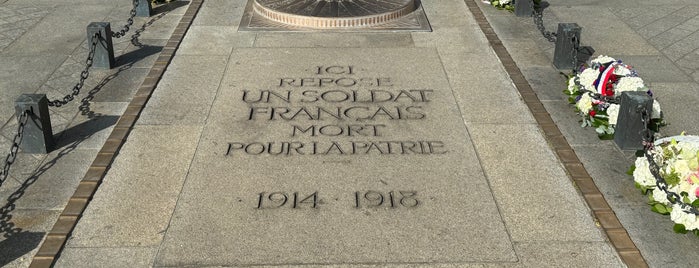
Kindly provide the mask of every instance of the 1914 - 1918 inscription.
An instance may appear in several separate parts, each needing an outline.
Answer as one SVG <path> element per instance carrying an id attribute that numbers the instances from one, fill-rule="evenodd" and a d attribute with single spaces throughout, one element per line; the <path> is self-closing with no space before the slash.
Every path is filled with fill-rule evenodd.
<path id="1" fill-rule="evenodd" d="M 316 66 L 308 70 L 309 77 L 282 77 L 274 81 L 275 89 L 242 90 L 241 101 L 248 105 L 247 121 L 267 121 L 273 124 L 288 124 L 288 140 L 243 142 L 237 141 L 229 142 L 225 152 L 225 156 L 248 155 L 296 156 L 303 155 L 430 155 L 447 153 L 446 145 L 442 141 L 425 139 L 401 140 L 387 138 L 390 134 L 391 122 L 424 120 L 429 117 L 427 110 L 433 90 L 422 88 L 398 88 L 390 77 L 370 77 L 359 73 L 361 69 L 351 65 L 343 66 Z M 318 137 L 330 137 L 334 140 L 307 140 Z M 351 138 L 342 140 L 336 138 Z"/>

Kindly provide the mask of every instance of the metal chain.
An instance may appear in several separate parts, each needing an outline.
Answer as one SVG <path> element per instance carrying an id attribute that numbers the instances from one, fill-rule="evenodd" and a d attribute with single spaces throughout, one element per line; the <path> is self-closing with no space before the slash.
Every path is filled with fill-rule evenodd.
<path id="1" fill-rule="evenodd" d="M 699 209 L 698 209 L 690 204 L 684 203 L 680 195 L 674 192 L 669 191 L 669 186 L 660 173 L 660 166 L 655 161 L 654 157 L 650 152 L 654 147 L 654 135 L 648 126 L 652 122 L 649 114 L 644 107 L 638 107 L 639 111 L 641 112 L 644 129 L 642 135 L 643 135 L 644 155 L 649 163 L 649 170 L 656 180 L 656 187 L 666 193 L 668 201 L 675 205 L 679 205 L 683 211 L 691 213 L 695 215 L 699 215 Z"/>
<path id="2" fill-rule="evenodd" d="M 116 38 L 120 38 L 126 35 L 126 34 L 130 29 L 134 22 L 134 19 L 136 15 L 136 9 L 139 4 L 139 0 L 134 0 L 133 3 L 133 7 L 130 12 L 130 16 L 127 20 L 127 24 L 122 27 L 122 29 L 117 32 L 112 32 L 112 37 Z"/>
<path id="3" fill-rule="evenodd" d="M 93 61 L 97 44 L 101 38 L 101 34 L 98 32 L 93 35 L 91 39 L 91 45 L 86 62 L 86 66 L 81 73 L 79 82 L 73 87 L 72 93 L 65 96 L 61 99 L 53 100 L 49 100 L 48 105 L 51 106 L 60 107 L 68 103 L 73 100 L 79 93 L 84 84 L 84 82 L 89 76 L 89 68 L 93 65 Z"/>
<path id="4" fill-rule="evenodd" d="M 537 28 L 542 34 L 549 42 L 556 42 L 557 38 L 557 34 L 546 30 L 543 21 L 543 11 L 538 9 L 534 6 L 534 2 L 533 0 L 529 0 L 531 11 L 532 9 L 532 16 L 533 20 L 536 25 Z"/>
<path id="5" fill-rule="evenodd" d="M 11 148 L 10 152 L 7 156 L 2 170 L 0 174 L 0 188 L 4 182 L 5 182 L 9 175 L 9 171 L 11 166 L 15 161 L 19 150 L 19 148 L 24 136 L 24 129 L 28 119 L 30 111 L 28 110 L 24 110 L 18 119 L 18 129 L 13 139 Z"/>

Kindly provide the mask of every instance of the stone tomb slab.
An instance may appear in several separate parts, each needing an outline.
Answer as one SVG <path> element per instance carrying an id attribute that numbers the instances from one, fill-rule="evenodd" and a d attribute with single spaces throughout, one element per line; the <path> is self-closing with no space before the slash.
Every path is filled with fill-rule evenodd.
<path id="1" fill-rule="evenodd" d="M 172 266 L 191 265 L 242 265 L 412 263 L 512 262 L 517 260 L 502 219 L 499 213 L 435 49 L 302 49 L 238 49 L 234 51 L 210 114 L 171 223 L 156 261 L 156 265 Z"/>

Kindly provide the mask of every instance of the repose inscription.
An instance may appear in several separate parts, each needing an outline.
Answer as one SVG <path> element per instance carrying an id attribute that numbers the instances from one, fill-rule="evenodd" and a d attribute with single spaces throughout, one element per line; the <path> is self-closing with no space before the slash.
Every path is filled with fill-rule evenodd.
<path id="1" fill-rule="evenodd" d="M 229 142 L 225 152 L 225 156 L 247 155 L 297 156 L 302 155 L 427 155 L 444 154 L 448 152 L 445 143 L 439 140 L 424 138 L 408 140 L 386 138 L 390 135 L 391 122 L 424 120 L 429 117 L 427 110 L 434 90 L 422 88 L 398 88 L 390 77 L 377 77 L 365 76 L 359 73 L 362 69 L 351 65 L 343 66 L 316 66 L 308 70 L 309 77 L 282 77 L 273 82 L 274 89 L 242 90 L 241 100 L 248 106 L 247 121 L 266 121 L 270 123 L 288 124 L 288 140 L 242 142 L 238 141 Z M 330 137 L 334 140 L 306 140 L 315 137 Z"/>

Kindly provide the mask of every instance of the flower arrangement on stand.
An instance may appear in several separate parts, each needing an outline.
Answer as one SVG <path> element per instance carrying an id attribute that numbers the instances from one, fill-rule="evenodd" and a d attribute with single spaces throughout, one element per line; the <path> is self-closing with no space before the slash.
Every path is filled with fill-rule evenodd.
<path id="1" fill-rule="evenodd" d="M 489 4 L 497 8 L 503 10 L 501 9 L 507 10 L 511 12 L 514 12 L 515 8 L 515 4 L 514 6 L 516 0 L 484 0 L 481 2 L 488 4 Z M 536 6 L 540 4 L 542 0 L 533 0 L 534 5 Z"/>
<path id="2" fill-rule="evenodd" d="M 699 237 L 699 190 L 699 136 L 687 136 L 683 135 L 661 139 L 655 142 L 653 149 L 647 151 L 645 156 L 636 158 L 635 164 L 630 171 L 638 188 L 649 197 L 649 204 L 654 212 L 670 216 L 671 220 L 675 223 L 673 230 L 679 233 L 692 232 Z"/>
<path id="3" fill-rule="evenodd" d="M 594 127 L 600 139 L 612 139 L 614 135 L 620 108 L 619 102 L 622 92 L 629 91 L 640 91 L 645 92 L 652 97 L 652 92 L 646 87 L 636 71 L 630 66 L 614 58 L 602 55 L 592 60 L 589 66 L 583 66 L 580 71 L 569 78 L 567 89 L 563 92 L 568 95 L 569 102 L 575 105 L 576 110 L 582 118 L 581 127 Z M 662 115 L 659 103 L 654 100 L 650 126 L 655 131 L 662 123 Z"/>

